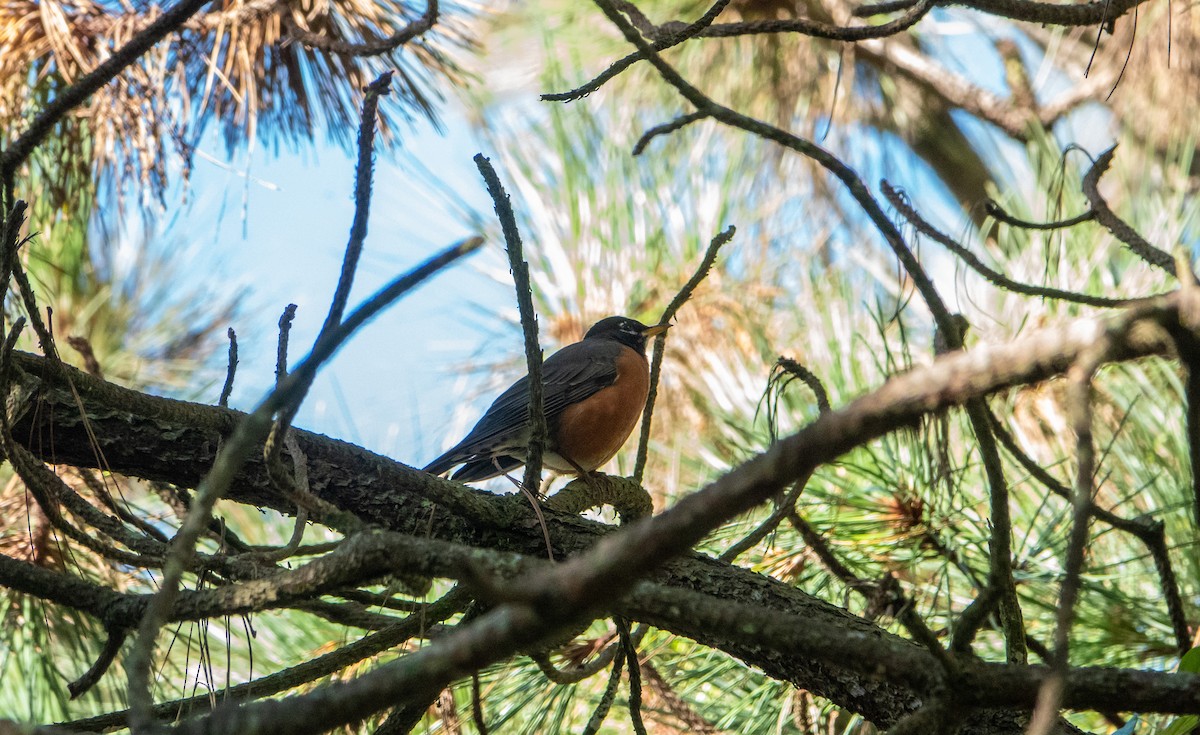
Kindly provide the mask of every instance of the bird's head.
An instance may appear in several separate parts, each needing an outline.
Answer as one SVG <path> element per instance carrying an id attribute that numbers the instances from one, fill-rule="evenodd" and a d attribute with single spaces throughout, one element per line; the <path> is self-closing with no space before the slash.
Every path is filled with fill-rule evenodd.
<path id="1" fill-rule="evenodd" d="M 634 319 L 621 316 L 612 316 L 601 320 L 592 326 L 585 335 L 585 339 L 611 339 L 634 349 L 644 355 L 647 341 L 650 337 L 664 332 L 672 325 L 668 324 L 660 324 L 652 326 L 647 326 Z"/>

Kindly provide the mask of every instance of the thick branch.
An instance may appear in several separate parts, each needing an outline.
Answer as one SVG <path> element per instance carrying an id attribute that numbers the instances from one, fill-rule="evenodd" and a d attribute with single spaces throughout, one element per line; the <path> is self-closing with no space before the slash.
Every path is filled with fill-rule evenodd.
<path id="1" fill-rule="evenodd" d="M 917 416 L 1020 383 L 1033 382 L 1061 373 L 1079 353 L 1105 333 L 1125 335 L 1111 355 L 1117 360 L 1165 351 L 1167 342 L 1156 334 L 1124 329 L 1132 319 L 1174 319 L 1174 299 L 1165 299 L 1112 323 L 1089 319 L 1042 331 L 1002 347 L 986 347 L 944 356 L 933 365 L 894 378 L 878 390 L 827 416 L 659 516 L 609 535 L 605 526 L 556 514 L 546 514 L 556 548 L 575 558 L 553 569 L 561 597 L 554 609 L 594 610 L 593 605 L 612 605 L 609 591 L 621 589 L 665 559 L 686 553 L 657 574 L 659 584 L 700 591 L 715 599 L 754 599 L 765 609 L 832 626 L 854 639 L 854 631 L 915 653 L 921 649 L 887 635 L 873 625 L 771 580 L 685 552 L 705 530 L 773 495 L 786 482 L 872 438 L 912 422 Z M 312 491 L 362 516 L 399 529 L 477 546 L 500 546 L 537 555 L 543 541 L 524 501 L 488 496 L 418 472 L 332 440 L 297 432 L 298 441 L 309 458 Z M 105 455 L 114 470 L 187 484 L 187 468 L 201 468 L 211 459 L 217 436 L 233 424 L 233 412 L 136 394 L 79 373 L 71 373 Z M 885 726 L 915 707 L 921 694 L 900 682 L 877 682 L 856 673 L 850 661 L 821 662 L 763 646 L 760 638 L 736 628 L 718 630 L 696 625 L 695 606 L 672 604 L 653 612 L 655 625 L 694 636 L 702 644 L 716 646 L 778 677 L 823 694 Z M 58 460 L 87 464 L 95 456 L 73 413 L 70 392 L 51 374 L 40 380 L 42 359 L 18 354 L 17 407 L 37 390 L 43 395 L 40 410 L 16 411 L 14 437 L 30 437 L 32 447 L 50 446 L 35 439 L 53 423 Z M 229 493 L 234 499 L 285 508 L 291 504 L 271 495 L 260 463 L 239 474 Z M 526 632 L 515 636 L 505 627 L 508 644 L 495 649 L 501 652 L 535 635 Z M 595 545 L 588 558 L 606 560 L 601 570 L 579 561 L 578 553 Z M 521 631 L 532 620 L 519 615 L 503 619 Z M 438 512 L 432 513 L 434 496 L 450 499 Z M 476 523 L 482 508 L 491 513 L 486 522 Z M 469 509 L 476 518 L 459 516 L 458 508 Z M 587 597 L 604 592 L 602 602 Z"/>

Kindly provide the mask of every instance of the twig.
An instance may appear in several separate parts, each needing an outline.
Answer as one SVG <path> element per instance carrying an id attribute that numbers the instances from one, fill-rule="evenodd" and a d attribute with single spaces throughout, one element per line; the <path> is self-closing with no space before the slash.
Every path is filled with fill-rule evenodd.
<path id="1" fill-rule="evenodd" d="M 1108 0 L 1078 4 L 1064 4 L 1031 0 L 962 0 L 961 5 L 988 15 L 1044 25 L 1056 25 L 1072 27 L 1098 26 L 1102 29 L 1147 0 Z"/>
<path id="2" fill-rule="evenodd" d="M 1013 280 L 986 265 L 973 253 L 934 227 L 906 202 L 903 194 L 884 181 L 881 186 L 885 196 L 895 209 L 920 232 L 948 249 L 968 266 L 996 286 L 1014 293 L 1059 300 L 1099 307 L 1124 307 L 1138 299 L 1100 297 L 1056 288 L 1025 284 Z"/>
<path id="3" fill-rule="evenodd" d="M 287 607 L 297 611 L 311 614 L 333 623 L 339 626 L 357 628 L 367 631 L 378 631 L 397 623 L 398 618 L 395 616 L 367 611 L 363 606 L 353 603 L 340 604 L 327 602 L 320 600 L 302 599 L 289 602 Z"/>
<path id="4" fill-rule="evenodd" d="M 355 210 L 339 277 L 326 319 L 317 337 L 318 343 L 341 323 L 365 240 L 370 207 L 375 136 L 379 98 L 389 94 L 392 72 L 387 70 L 366 88 L 361 114 L 358 139 L 358 154 L 355 181 Z M 276 438 L 289 429 L 302 401 L 311 386 L 309 382 L 298 384 L 295 396 L 282 408 L 272 431 L 273 440 L 268 443 L 269 461 L 277 461 L 281 445 Z M 283 353 L 282 365 L 286 365 L 286 334 L 291 322 L 286 309 L 280 323 L 280 349 Z M 277 363 L 277 379 L 279 374 L 279 368 Z"/>
<path id="5" fill-rule="evenodd" d="M 166 550 L 166 544 L 157 539 L 132 532 L 117 519 L 105 514 L 83 498 L 70 486 L 31 455 L 24 447 L 13 446 L 13 463 L 15 468 L 20 468 L 22 478 L 32 485 L 31 490 L 40 503 L 46 500 L 56 507 L 47 513 L 53 523 L 61 518 L 58 507 L 59 503 L 93 529 L 135 551 L 139 558 L 153 566 L 158 566 Z M 82 535 L 81 543 L 98 552 L 111 556 L 112 552 L 102 538 L 90 533 L 83 533 L 64 522 L 61 529 L 75 539 Z"/>
<path id="6" fill-rule="evenodd" d="M 277 355 L 275 373 L 276 385 L 280 384 L 288 373 L 288 348 L 290 331 L 298 308 L 296 304 L 287 304 L 278 321 Z"/>
<path id="7" fill-rule="evenodd" d="M 68 684 L 68 690 L 73 701 L 91 689 L 99 680 L 111 665 L 119 651 L 129 632 L 128 628 L 111 628 L 107 629 L 107 636 L 104 644 L 95 661 L 83 675 Z"/>
<path id="8" fill-rule="evenodd" d="M 631 153 L 635 156 L 640 155 L 655 137 L 675 132 L 692 123 L 707 118 L 707 113 L 693 112 L 681 116 L 670 122 L 652 127 L 643 134 L 634 145 Z"/>
<path id="9" fill-rule="evenodd" d="M 819 413 L 829 412 L 830 408 L 827 392 L 819 378 L 806 367 L 794 359 L 780 356 L 771 370 L 766 389 L 756 408 L 755 417 L 765 404 L 769 438 L 773 442 L 778 438 L 778 403 L 791 382 L 799 380 L 810 388 L 813 393 Z"/>
<path id="10" fill-rule="evenodd" d="M 665 349 L 665 333 L 656 341 L 651 360 L 649 392 L 643 414 L 633 477 L 637 483 L 641 483 L 648 457 L 648 448 L 651 424 Z M 699 265 L 691 277 L 676 294 L 660 316 L 659 324 L 667 324 L 691 297 L 694 291 L 707 276 L 714 264 L 720 248 L 730 241 L 736 233 L 736 226 L 730 225 L 727 229 L 713 237 Z"/>
<path id="11" fill-rule="evenodd" d="M 488 729 L 484 717 L 479 672 L 477 671 L 472 673 L 471 677 L 472 687 L 472 718 L 479 735 L 488 735 Z"/>
<path id="12" fill-rule="evenodd" d="M 355 208 L 338 282 L 325 320 L 317 337 L 318 343 L 341 324 L 365 241 L 370 209 L 375 138 L 379 100 L 390 93 L 392 71 L 386 71 L 365 88 L 357 144 L 357 160 L 354 192 Z M 264 455 L 270 477 L 277 489 L 298 505 L 293 540 L 298 545 L 310 511 L 316 511 L 321 518 L 329 519 L 339 513 L 335 507 L 316 498 L 300 487 L 282 464 L 281 453 L 290 433 L 290 427 L 311 385 L 311 377 L 298 385 L 294 395 L 281 409 L 265 442 Z M 280 319 L 276 372 L 277 388 L 286 373 L 288 337 L 296 305 L 288 305 Z M 347 518 L 351 526 L 357 526 L 353 519 Z M 300 457 L 293 456 L 294 463 L 300 462 Z"/>
<path id="13" fill-rule="evenodd" d="M 341 55 L 367 57 L 381 55 L 393 51 L 428 31 L 436 24 L 439 13 L 438 0 L 428 0 L 425 12 L 418 18 L 387 38 L 365 43 L 351 43 L 337 40 L 299 28 L 291 18 L 290 12 L 282 12 L 281 16 L 288 27 L 290 38 L 309 47 Z"/>
<path id="14" fill-rule="evenodd" d="M 912 27 L 924 17 L 937 4 L 928 0 L 919 0 L 897 18 L 879 25 L 850 26 L 836 26 L 805 18 L 766 20 L 721 24 L 715 24 L 697 35 L 707 38 L 727 38 L 747 35 L 795 33 L 815 38 L 851 43 L 881 39 L 896 35 Z"/>
<path id="15" fill-rule="evenodd" d="M 238 348 L 236 332 L 232 327 L 228 327 L 227 334 L 229 341 L 227 367 L 226 375 L 223 387 L 217 404 L 222 407 L 227 407 L 232 391 L 238 363 Z"/>
<path id="16" fill-rule="evenodd" d="M 955 654 L 965 655 L 970 653 L 970 645 L 979 630 L 991 615 L 1000 598 L 999 590 L 991 586 L 984 586 L 976 597 L 962 612 L 955 623 L 950 645 L 950 651 Z"/>
<path id="17" fill-rule="evenodd" d="M 781 355 L 776 362 L 775 369 L 786 375 L 790 376 L 789 381 L 797 379 L 804 383 L 813 392 L 819 413 L 828 413 L 831 409 L 828 394 L 819 377 L 802 364 L 795 360 Z"/>
<path id="18" fill-rule="evenodd" d="M 580 735 L 595 735 L 602 725 L 615 700 L 624 668 L 626 654 L 625 647 L 619 643 L 613 646 L 615 652 L 612 667 L 608 681 L 600 700 L 597 704 L 584 728 Z"/>
<path id="19" fill-rule="evenodd" d="M 914 639 L 932 653 L 944 671 L 947 681 L 956 681 L 959 673 L 959 666 L 955 657 L 943 647 L 937 636 L 926 624 L 924 620 L 915 610 L 915 602 L 904 593 L 894 575 L 888 573 L 880 583 L 883 593 L 891 595 L 891 604 L 897 609 L 896 618 L 905 628 Z"/>
<path id="20" fill-rule="evenodd" d="M 854 590 L 867 597 L 867 588 L 871 585 L 862 580 L 847 567 L 832 551 L 821 535 L 798 513 L 794 507 L 789 507 L 787 511 L 787 518 L 801 535 L 807 545 L 830 572 L 850 589 Z"/>
<path id="21" fill-rule="evenodd" d="M 756 528 L 723 552 L 718 558 L 722 561 L 732 563 L 743 553 L 753 547 L 769 534 L 773 532 L 784 519 L 795 513 L 795 504 L 810 478 L 802 477 L 793 484 L 787 495 L 778 500 L 774 511 Z"/>
<path id="22" fill-rule="evenodd" d="M 89 341 L 84 337 L 76 335 L 71 335 L 67 337 L 67 344 L 78 353 L 83 360 L 85 372 L 96 377 L 103 379 L 104 377 L 102 368 Z"/>
<path id="23" fill-rule="evenodd" d="M 614 623 L 617 628 L 622 647 L 625 651 L 630 691 L 629 696 L 629 710 L 631 722 L 634 732 L 638 735 L 647 735 L 641 712 L 642 688 L 640 666 L 638 658 L 636 643 L 632 639 L 627 621 L 619 616 L 614 618 Z"/>
<path id="24" fill-rule="evenodd" d="M 789 507 L 787 516 L 806 542 L 830 572 L 851 590 L 861 595 L 867 603 L 867 616 L 871 619 L 885 611 L 891 611 L 895 617 L 909 632 L 914 639 L 933 654 L 949 678 L 954 679 L 960 671 L 957 662 L 942 646 L 935 635 L 915 612 L 914 602 L 903 593 L 896 578 L 889 573 L 880 582 L 869 582 L 858 577 L 836 557 L 823 537 L 805 521 L 793 507 Z"/>
<path id="25" fill-rule="evenodd" d="M 529 653 L 530 658 L 549 681 L 561 685 L 576 684 L 594 675 L 611 663 L 623 646 L 619 643 L 613 643 L 608 646 L 598 655 L 590 661 L 570 668 L 562 669 L 555 667 L 545 651 Z"/>
<path id="26" fill-rule="evenodd" d="M 992 526 L 989 542 L 989 586 L 997 586 L 1000 592 L 1000 616 L 1006 644 L 1007 660 L 1012 663 L 1026 663 L 1028 654 L 1023 616 L 1016 590 L 1012 567 L 1011 535 L 1012 529 L 1009 502 L 1009 491 L 996 441 L 989 429 L 987 418 L 987 402 L 979 397 L 966 402 L 965 409 L 977 439 L 985 474 L 988 480 Z"/>
<path id="27" fill-rule="evenodd" d="M 311 494 L 308 478 L 308 462 L 293 433 L 289 431 L 285 433 L 284 443 L 291 457 L 293 470 L 289 473 L 283 466 L 281 457 L 277 455 L 273 458 L 269 454 L 265 459 L 268 465 L 268 476 L 276 490 L 284 494 L 295 502 L 297 508 L 292 531 L 288 541 L 281 547 L 267 551 L 253 552 L 253 558 L 260 562 L 278 562 L 295 555 L 301 544 L 309 518 L 310 508 L 317 512 L 318 517 L 327 517 L 338 511 L 335 506 Z"/>
<path id="28" fill-rule="evenodd" d="M 1064 681 L 1069 665 L 1069 633 L 1074 620 L 1075 606 L 1080 590 L 1085 548 L 1087 542 L 1096 467 L 1096 456 L 1092 430 L 1092 379 L 1098 367 L 1106 358 L 1107 340 L 1102 339 L 1081 355 L 1080 359 L 1068 370 L 1067 409 L 1069 419 L 1076 436 L 1077 472 L 1072 497 L 1072 518 L 1057 611 L 1053 653 L 1050 663 L 1051 673 L 1039 691 L 1037 707 L 1033 711 L 1029 731 L 1030 735 L 1048 735 L 1057 723 Z"/>
<path id="29" fill-rule="evenodd" d="M 165 545 L 169 543 L 169 539 L 161 529 L 136 513 L 130 511 L 125 502 L 117 503 L 113 498 L 107 487 L 106 483 L 92 471 L 84 468 L 76 468 L 79 476 L 94 494 L 99 501 L 119 518 L 123 521 L 134 526 L 145 535 Z"/>
<path id="30" fill-rule="evenodd" d="M 1112 162 L 1115 153 L 1116 145 L 1100 154 L 1083 178 L 1081 188 L 1095 214 L 1095 219 L 1131 250 L 1136 255 L 1146 262 L 1178 277 L 1173 257 L 1144 239 L 1136 230 L 1117 216 L 1109 206 L 1098 190 L 1099 181 Z"/>
<path id="31" fill-rule="evenodd" d="M 528 411 L 530 431 L 523 481 L 523 485 L 530 493 L 537 494 L 541 486 L 542 461 L 548 435 L 544 409 L 544 389 L 542 377 L 542 352 L 539 344 L 537 317 L 533 304 L 528 265 L 524 259 L 522 242 L 510 199 L 489 159 L 479 153 L 473 158 L 484 180 L 502 229 L 511 270 L 515 281 L 517 301 L 523 333 L 530 395 Z"/>
<path id="32" fill-rule="evenodd" d="M 629 0 L 617 0 L 619 9 L 626 14 L 634 25 L 640 31 L 649 38 L 654 39 L 659 33 L 659 28 L 653 24 L 643 12 L 634 3 Z"/>
<path id="33" fill-rule="evenodd" d="M 851 42 L 895 35 L 913 26 L 937 4 L 931 0 L 919 0 L 903 15 L 884 24 L 852 27 L 841 27 L 801 18 L 795 19 L 759 21 L 713 25 L 713 21 L 727 3 L 718 1 L 702 18 L 687 26 L 677 23 L 660 26 L 659 36 L 652 46 L 654 52 L 663 51 L 691 38 L 702 37 L 731 37 L 745 35 L 792 32 L 822 39 Z M 547 101 L 568 102 L 577 100 L 594 92 L 638 61 L 648 58 L 645 51 L 639 50 L 615 62 L 594 79 L 576 89 L 567 92 L 542 94 L 540 100 Z"/>
<path id="34" fill-rule="evenodd" d="M 591 81 L 576 89 L 565 93 L 542 94 L 540 100 L 567 102 L 582 98 L 596 91 L 607 82 L 641 59 L 643 54 L 634 53 L 614 63 L 607 69 Z M 696 21 L 681 28 L 678 31 L 664 34 L 654 42 L 653 48 L 657 51 L 665 50 L 694 37 L 705 28 L 711 25 L 731 0 L 718 0 Z"/>
<path id="35" fill-rule="evenodd" d="M 915 612 L 913 601 L 905 595 L 896 578 L 889 573 L 880 582 L 874 583 L 862 579 L 856 575 L 837 558 L 823 537 L 800 516 L 793 504 L 788 504 L 785 514 L 808 545 L 831 573 L 851 590 L 863 596 L 870 610 L 891 610 L 896 618 L 909 632 L 915 640 L 929 650 L 936 658 L 948 677 L 952 679 L 958 674 L 958 666 L 953 658 L 942 646 L 935 635 Z"/>
<path id="36" fill-rule="evenodd" d="M 1186 433 L 1190 462 L 1192 466 L 1191 481 L 1193 492 L 1193 521 L 1200 529 L 1200 472 L 1196 472 L 1200 459 L 1200 340 L 1197 336 L 1197 331 L 1200 327 L 1200 285 L 1193 272 L 1189 253 L 1181 246 L 1176 249 L 1175 256 L 1177 271 L 1188 274 L 1188 278 L 1181 278 L 1180 296 L 1181 302 L 1180 310 L 1181 316 L 1179 325 L 1166 325 L 1175 341 L 1182 360 L 1187 368 L 1185 389 L 1187 402 L 1186 419 Z"/>
<path id="37" fill-rule="evenodd" d="M 19 233 L 24 222 L 27 205 L 24 200 L 17 200 L 12 205 L 10 210 L 4 218 L 4 225 L 0 237 L 0 305 L 6 302 L 13 264 L 17 260 L 18 242 Z M 0 310 L 0 320 L 4 317 Z"/>
<path id="38" fill-rule="evenodd" d="M 53 365 L 61 362 L 51 330 L 43 319 L 31 284 L 15 252 L 8 264 L 11 268 L 11 275 L 17 283 L 19 293 L 24 304 L 29 322 L 38 338 L 41 347 L 44 354 L 50 359 Z"/>
<path id="39" fill-rule="evenodd" d="M 1150 553 L 1157 572 L 1175 639 L 1177 650 L 1181 656 L 1193 646 L 1192 636 L 1179 590 L 1178 581 L 1173 570 L 1165 540 L 1165 524 L 1157 519 L 1146 533 L 1147 538 L 1142 538 Z"/>
<path id="40" fill-rule="evenodd" d="M 989 199 L 984 204 L 985 212 L 994 219 L 1004 224 L 1014 227 L 1031 230 L 1053 230 L 1069 228 L 1082 223 L 1095 220 L 1096 216 L 1095 211 L 1090 209 L 1077 216 L 1066 219 L 1042 223 L 1019 219 L 1010 214 L 996 201 Z"/>
<path id="41" fill-rule="evenodd" d="M 869 3 L 854 8 L 851 13 L 854 17 L 867 18 L 877 15 L 886 14 L 906 10 L 912 7 L 916 2 L 916 0 L 884 0 L 883 2 Z"/>
<path id="42" fill-rule="evenodd" d="M 386 71 L 365 88 L 357 141 L 357 157 L 354 194 L 355 208 L 340 275 L 321 334 L 326 333 L 340 323 L 346 308 L 366 236 L 370 208 L 378 105 L 381 97 L 389 95 L 393 71 Z"/>
<path id="43" fill-rule="evenodd" d="M 399 599 L 388 593 L 375 593 L 356 588 L 350 588 L 331 593 L 337 596 L 370 607 L 378 607 L 410 613 L 422 609 L 425 604 L 409 600 Z M 303 547 L 306 553 L 313 545 Z"/>

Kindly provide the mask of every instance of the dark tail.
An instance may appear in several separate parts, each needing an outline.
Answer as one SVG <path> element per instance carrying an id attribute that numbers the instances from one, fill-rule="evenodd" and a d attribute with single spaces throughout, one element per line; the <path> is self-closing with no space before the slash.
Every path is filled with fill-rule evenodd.
<path id="1" fill-rule="evenodd" d="M 463 462 L 464 458 L 459 455 L 459 448 L 456 446 L 434 460 L 422 469 L 424 471 L 436 475 L 441 475 L 457 465 Z"/>
<path id="2" fill-rule="evenodd" d="M 457 465 L 463 465 L 450 479 L 461 482 L 471 482 L 488 479 L 507 473 L 525 463 L 523 459 L 510 456 L 488 457 L 479 457 L 479 455 L 465 455 L 455 447 L 439 457 L 423 468 L 423 471 L 440 476 Z"/>
<path id="3" fill-rule="evenodd" d="M 456 481 L 463 482 L 471 482 L 488 479 L 507 473 L 524 464 L 524 459 L 509 456 L 502 456 L 491 458 L 485 458 L 465 463 L 451 478 Z"/>

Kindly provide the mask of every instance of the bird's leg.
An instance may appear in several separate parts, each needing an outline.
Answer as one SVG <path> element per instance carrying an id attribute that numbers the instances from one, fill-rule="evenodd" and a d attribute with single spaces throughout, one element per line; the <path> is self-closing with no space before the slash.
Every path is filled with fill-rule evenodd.
<path id="1" fill-rule="evenodd" d="M 593 493 L 599 492 L 600 488 L 598 484 L 598 477 L 602 474 L 594 471 L 586 471 L 570 457 L 560 454 L 561 457 L 567 461 L 578 474 L 578 476 L 586 482 Z"/>

